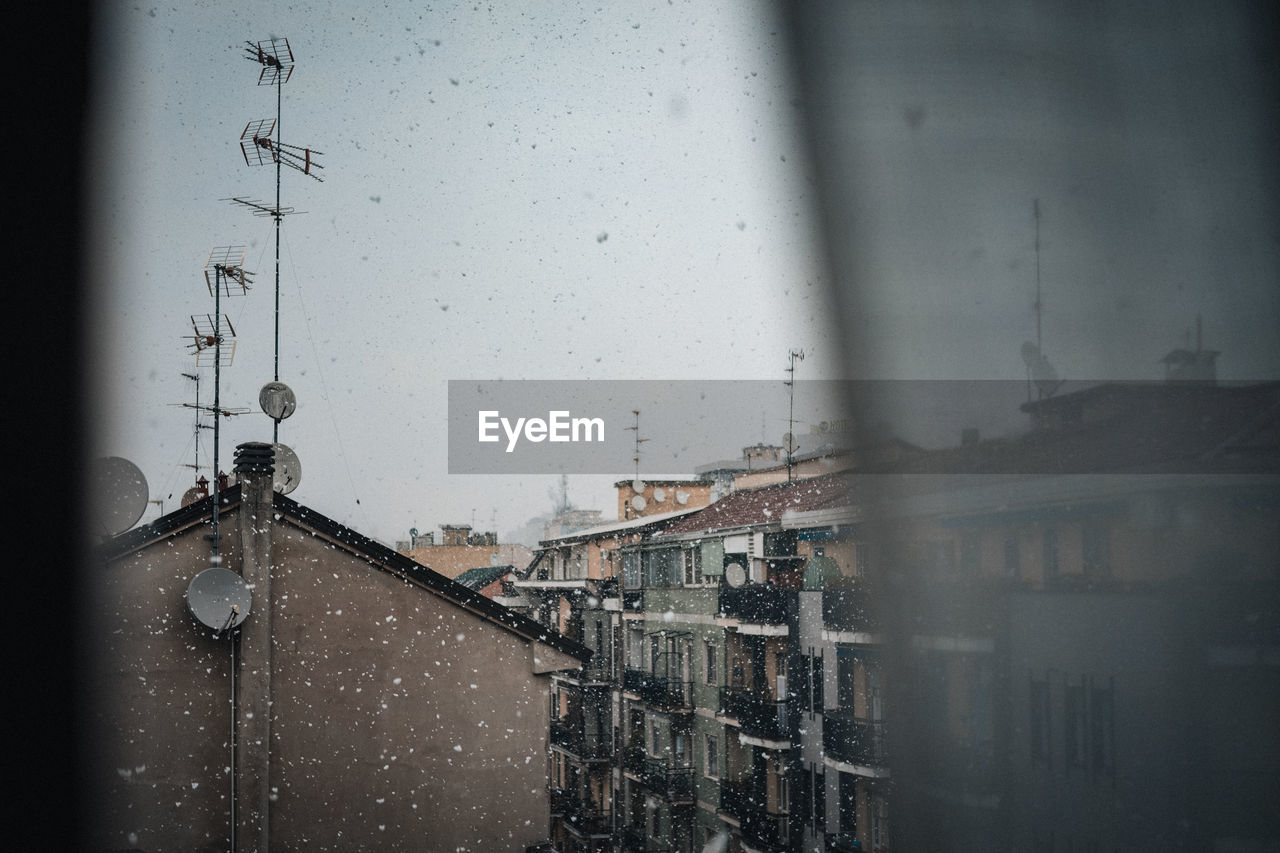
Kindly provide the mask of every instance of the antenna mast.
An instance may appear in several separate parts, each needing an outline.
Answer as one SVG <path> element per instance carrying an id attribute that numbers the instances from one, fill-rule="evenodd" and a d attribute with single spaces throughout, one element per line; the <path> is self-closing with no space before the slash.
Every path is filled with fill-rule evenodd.
<path id="1" fill-rule="evenodd" d="M 280 255 L 281 221 L 283 216 L 295 211 L 281 206 L 282 165 L 286 165 L 318 180 L 322 180 L 315 171 L 324 168 L 313 159 L 313 155 L 323 153 L 310 149 L 283 143 L 280 131 L 282 115 L 282 87 L 291 77 L 294 67 L 294 58 L 287 38 L 272 37 L 260 42 L 246 42 L 245 58 L 262 66 L 258 86 L 275 86 L 277 98 L 276 118 L 248 122 L 241 136 L 241 150 L 247 165 L 264 165 L 274 162 L 276 169 L 276 196 L 273 208 L 245 198 L 232 198 L 234 202 L 250 208 L 256 215 L 272 216 L 275 223 L 275 298 L 273 383 L 280 383 L 279 357 L 280 347 Z M 278 443 L 280 418 L 273 415 L 273 442 Z"/>
<path id="2" fill-rule="evenodd" d="M 639 482 L 639 463 L 641 454 L 639 445 L 649 439 L 640 437 L 639 426 L 639 410 L 632 410 L 635 418 L 635 422 L 634 426 L 624 428 L 624 430 L 631 431 L 635 431 L 634 452 L 633 462 L 635 463 L 635 480 Z"/>
<path id="3" fill-rule="evenodd" d="M 223 246 L 212 249 L 204 270 L 206 282 L 215 301 L 215 312 L 212 317 L 192 316 L 195 349 L 198 363 L 202 354 L 212 348 L 215 371 L 214 392 L 214 404 L 209 410 L 214 416 L 213 482 L 212 551 L 210 562 L 215 567 L 220 564 L 218 523 L 218 496 L 220 484 L 219 455 L 219 415 L 229 416 L 238 412 L 222 409 L 220 403 L 220 371 L 224 363 L 229 367 L 234 357 L 234 340 L 235 332 L 229 321 L 221 312 L 221 299 L 224 293 L 228 296 L 247 293 L 252 274 L 243 269 L 245 246 Z M 222 325 L 225 320 L 229 335 L 223 336 Z M 230 344 L 224 359 L 224 341 Z"/>
<path id="4" fill-rule="evenodd" d="M 1042 318 L 1041 281 L 1040 252 L 1040 213 L 1038 199 L 1033 199 L 1033 215 L 1035 226 L 1035 264 L 1036 286 L 1034 307 L 1036 316 L 1036 348 L 1043 353 L 1041 318 Z"/>
<path id="5" fill-rule="evenodd" d="M 793 454 L 796 444 L 794 436 L 794 377 L 796 361 L 803 361 L 804 355 L 803 350 L 790 350 L 789 357 L 788 380 L 784 382 L 789 388 L 790 406 L 789 410 L 788 429 L 785 440 L 787 457 L 787 477 L 789 483 L 792 479 Z"/>

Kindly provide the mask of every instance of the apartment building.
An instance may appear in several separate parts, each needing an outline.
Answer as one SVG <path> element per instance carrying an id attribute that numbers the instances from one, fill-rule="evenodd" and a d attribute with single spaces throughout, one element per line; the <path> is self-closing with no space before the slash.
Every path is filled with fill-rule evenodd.
<path id="1" fill-rule="evenodd" d="M 616 849 L 620 772 L 622 601 L 618 584 L 622 549 L 642 543 L 676 520 L 697 511 L 696 507 L 648 515 L 595 526 L 541 542 L 532 562 L 497 600 L 521 610 L 543 625 L 588 647 L 592 652 L 591 660 L 580 668 L 555 674 L 551 684 L 548 781 L 552 822 L 551 836 L 560 853 L 584 853 Z"/>
<path id="2" fill-rule="evenodd" d="M 886 691 L 893 708 L 892 745 L 896 839 L 913 850 L 1101 851 L 1270 849 L 1280 842 L 1275 803 L 1280 797 L 1280 652 L 1280 577 L 1280 384 L 1170 383 L 1109 383 L 1025 404 L 1033 428 L 1020 435 L 917 456 L 882 477 L 867 473 L 859 483 L 873 496 L 875 522 L 866 528 L 886 654 Z"/>

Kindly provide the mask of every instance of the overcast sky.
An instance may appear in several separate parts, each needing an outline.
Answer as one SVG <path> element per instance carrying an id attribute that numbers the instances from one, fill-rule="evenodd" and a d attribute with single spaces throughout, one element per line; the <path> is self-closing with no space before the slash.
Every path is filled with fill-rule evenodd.
<path id="1" fill-rule="evenodd" d="M 192 314 L 214 312 L 201 270 L 212 246 L 245 243 L 254 288 L 222 305 L 237 333 L 236 363 L 222 371 L 221 403 L 253 412 L 222 421 L 220 464 L 228 471 L 236 443 L 270 439 L 270 422 L 257 408 L 257 390 L 272 377 L 274 225 L 222 200 L 235 195 L 273 202 L 274 167 L 246 167 L 237 141 L 247 121 L 275 117 L 275 89 L 256 86 L 259 67 L 241 57 L 245 41 L 288 36 L 298 65 L 284 89 L 280 139 L 316 150 L 324 183 L 285 169 L 281 203 L 300 211 L 283 222 L 281 257 L 281 378 L 298 394 L 298 413 L 282 424 L 280 438 L 300 456 L 304 479 L 292 497 L 383 542 L 459 520 L 507 531 L 548 508 L 557 478 L 449 477 L 445 472 L 447 379 L 783 378 L 789 349 L 805 349 L 802 377 L 830 376 L 835 357 L 809 217 L 813 202 L 785 70 L 783 36 L 765 3 L 389 3 L 355 12 L 339 2 L 305 8 L 282 2 L 111 5 L 99 20 L 91 165 L 95 228 L 90 246 L 97 385 L 99 454 L 124 456 L 140 466 L 167 513 L 194 482 L 193 411 L 174 405 L 194 401 L 193 360 L 184 345 Z M 743 445 L 783 435 L 786 411 L 765 412 L 725 439 L 717 458 L 735 456 Z M 612 476 L 571 480 L 569 497 L 582 506 L 613 510 Z M 202 404 L 212 400 L 212 368 L 202 371 Z M 202 434 L 201 464 L 212 452 L 212 435 Z"/>
<path id="2" fill-rule="evenodd" d="M 287 35 L 298 64 L 283 92 L 282 141 L 315 149 L 324 183 L 285 169 L 281 272 L 282 378 L 297 392 L 299 410 L 280 430 L 303 464 L 297 500 L 384 542 L 460 520 L 508 531 L 548 508 L 557 477 L 448 476 L 445 428 L 448 379 L 784 379 L 789 349 L 804 349 L 801 378 L 1024 379 L 1021 344 L 1036 340 L 1034 199 L 1039 199 L 1043 350 L 1064 379 L 1159 378 L 1164 353 L 1191 344 L 1197 316 L 1225 379 L 1280 377 L 1274 49 L 1242 5 L 806 3 L 803 93 L 788 78 L 786 35 L 768 3 L 666 1 L 646 3 L 387 3 L 373 10 L 277 3 L 112 6 L 99 21 L 90 171 L 95 223 L 88 251 L 99 452 L 137 462 L 168 512 L 193 481 L 193 387 L 185 341 L 190 315 L 213 312 L 201 271 L 211 247 L 245 243 L 254 290 L 223 305 L 238 334 L 235 365 L 223 371 L 222 404 L 253 411 L 223 422 L 221 465 L 229 470 L 235 443 L 271 438 L 256 392 L 272 375 L 273 224 L 223 200 L 233 195 L 273 201 L 274 168 L 246 166 L 237 141 L 246 122 L 275 116 L 275 90 L 256 86 L 258 67 L 241 57 L 245 41 Z M 786 431 L 786 411 L 762 411 L 724 439 L 718 459 Z M 571 478 L 569 495 L 578 505 L 612 511 L 612 476 Z M 821 191 L 829 193 L 832 280 L 823 271 L 816 212 Z M 809 167 L 799 119 L 802 102 L 812 108 L 822 170 Z M 800 420 L 823 421 L 841 414 L 802 400 Z M 212 370 L 202 370 L 202 402 L 210 401 Z"/>

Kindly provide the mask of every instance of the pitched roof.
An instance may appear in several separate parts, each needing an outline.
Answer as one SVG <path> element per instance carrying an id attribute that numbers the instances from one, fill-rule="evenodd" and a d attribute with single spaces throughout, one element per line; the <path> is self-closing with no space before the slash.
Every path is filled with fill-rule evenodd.
<path id="1" fill-rule="evenodd" d="M 502 578 L 507 574 L 514 572 L 514 567 L 510 565 L 501 565 L 497 566 L 484 566 L 468 569 L 460 573 L 453 578 L 454 582 L 476 591 Z"/>
<path id="2" fill-rule="evenodd" d="M 582 529 L 556 537 L 540 541 L 541 553 L 547 549 L 587 541 L 599 537 L 628 532 L 651 526 L 660 525 L 674 519 L 700 511 L 700 507 L 686 509 L 676 510 L 628 519 Z"/>
<path id="3" fill-rule="evenodd" d="M 779 524 L 784 513 L 810 511 L 847 505 L 850 500 L 851 474 L 843 471 L 817 477 L 735 491 L 695 513 L 676 521 L 663 531 L 663 535 L 674 535 L 732 529 L 756 525 Z"/>
<path id="4" fill-rule="evenodd" d="M 539 642 L 586 662 L 591 658 L 591 650 L 443 575 L 281 494 L 273 493 L 273 508 L 278 518 L 287 518 L 304 525 L 366 560 L 376 568 L 399 575 L 452 603 L 526 640 Z M 111 561 L 143 549 L 202 523 L 213 514 L 213 495 L 174 511 L 152 522 L 109 539 L 100 546 L 99 553 L 104 561 Z M 241 487 L 237 484 L 219 493 L 220 514 L 238 505 L 241 499 Z"/>

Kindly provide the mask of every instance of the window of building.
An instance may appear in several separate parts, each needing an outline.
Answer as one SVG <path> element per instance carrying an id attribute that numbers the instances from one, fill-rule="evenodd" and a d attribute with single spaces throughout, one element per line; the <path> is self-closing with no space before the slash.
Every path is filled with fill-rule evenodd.
<path id="1" fill-rule="evenodd" d="M 622 556 L 623 582 L 625 587 L 635 589 L 640 588 L 643 584 L 641 555 L 637 552 L 625 552 Z"/>
<path id="2" fill-rule="evenodd" d="M 1085 523 L 1082 529 L 1082 566 L 1084 574 L 1091 577 L 1106 577 L 1110 575 L 1109 552 L 1109 529 L 1105 524 L 1099 521 Z"/>
<path id="3" fill-rule="evenodd" d="M 704 735 L 704 743 L 705 775 L 711 778 L 719 778 L 718 739 L 715 735 Z"/>
<path id="4" fill-rule="evenodd" d="M 1004 541 L 1004 570 L 1006 578 L 1017 579 L 1021 577 L 1021 558 L 1019 537 L 1015 534 L 1006 537 Z"/>
<path id="5" fill-rule="evenodd" d="M 852 712 L 855 707 L 856 695 L 856 665 L 857 659 L 852 650 L 844 647 L 837 646 L 837 705 L 840 709 Z"/>
<path id="6" fill-rule="evenodd" d="M 1114 685 L 1110 681 L 1106 687 L 1094 686 L 1091 692 L 1091 738 L 1092 768 L 1094 773 L 1114 776 L 1115 769 L 1114 752 Z"/>
<path id="7" fill-rule="evenodd" d="M 1032 678 L 1030 684 L 1030 715 L 1029 726 L 1031 755 L 1033 762 L 1048 762 L 1050 754 L 1050 720 L 1049 681 Z"/>
<path id="8" fill-rule="evenodd" d="M 1083 684 L 1073 685 L 1067 684 L 1063 693 L 1064 712 L 1064 735 L 1065 757 L 1067 766 L 1084 767 L 1086 759 L 1086 742 L 1087 722 L 1085 702 L 1085 692 Z"/>
<path id="9" fill-rule="evenodd" d="M 813 672 L 811 685 L 813 697 L 813 709 L 815 713 L 822 713 L 824 709 L 824 659 L 821 649 L 813 660 Z"/>
<path id="10" fill-rule="evenodd" d="M 839 831 L 851 835 L 855 834 L 857 830 L 857 777 L 851 774 L 840 772 L 839 776 L 838 791 L 839 803 L 838 807 L 839 823 Z"/>
<path id="11" fill-rule="evenodd" d="M 815 768 L 813 772 L 813 816 L 815 828 L 819 833 L 825 832 L 826 826 L 826 795 L 825 772 Z"/>
<path id="12" fill-rule="evenodd" d="M 873 850 L 882 849 L 889 847 L 888 800 L 883 796 L 877 795 L 872 797 L 870 807 L 872 846 Z"/>
<path id="13" fill-rule="evenodd" d="M 716 686 L 718 677 L 717 660 L 717 653 L 718 647 L 714 641 L 705 641 L 704 647 L 705 651 L 704 664 L 704 682 L 708 685 Z"/>
<path id="14" fill-rule="evenodd" d="M 1050 581 L 1057 578 L 1059 571 L 1059 561 L 1058 534 L 1056 529 L 1050 528 L 1043 531 L 1043 573 L 1045 581 Z"/>
<path id="15" fill-rule="evenodd" d="M 684 581 L 685 586 L 701 586 L 704 582 L 702 571 L 702 555 L 700 547 L 695 547 L 683 550 L 683 559 Z"/>
<path id="16" fill-rule="evenodd" d="M 812 658 L 810 654 L 800 658 L 800 665 L 795 670 L 794 677 L 789 686 L 791 693 L 799 699 L 800 711 L 812 712 L 811 693 L 809 684 L 812 668 L 811 662 Z"/>

